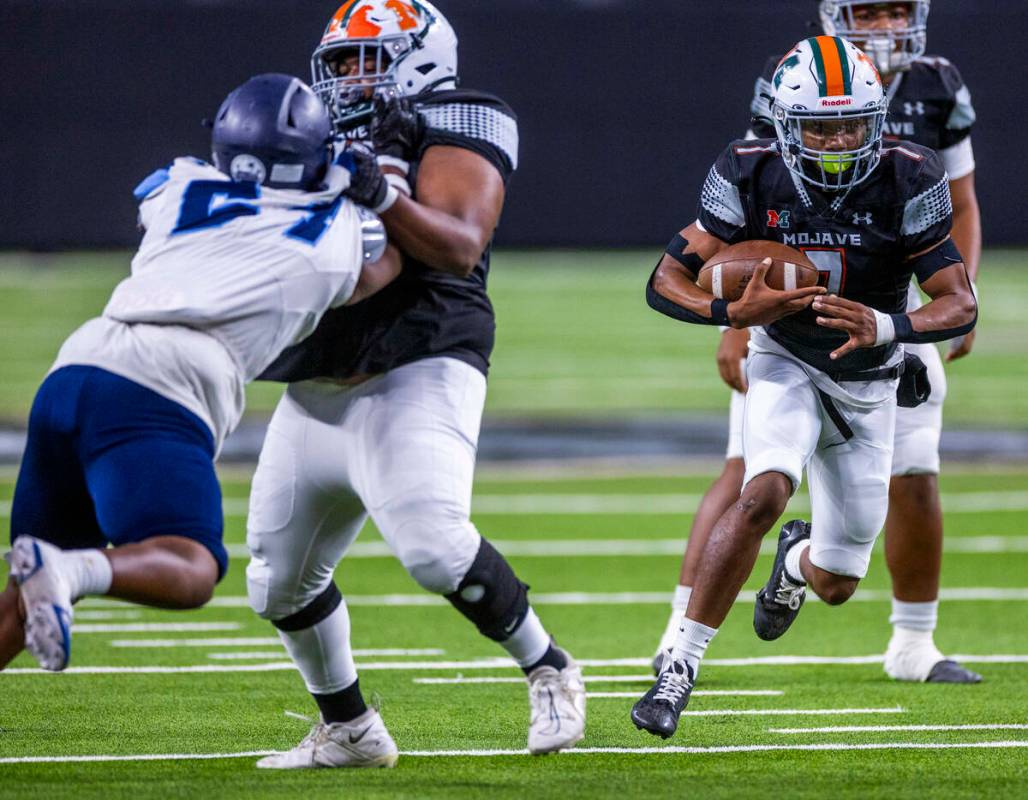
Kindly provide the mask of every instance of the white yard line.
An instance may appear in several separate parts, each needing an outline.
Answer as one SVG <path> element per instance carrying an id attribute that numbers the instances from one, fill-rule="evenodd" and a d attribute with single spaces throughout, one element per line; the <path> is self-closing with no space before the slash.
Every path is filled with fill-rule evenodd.
<path id="1" fill-rule="evenodd" d="M 740 690 L 736 691 L 732 690 L 696 690 L 691 693 L 692 697 L 704 696 L 711 697 L 748 697 L 781 696 L 784 692 L 778 691 Z M 624 698 L 639 699 L 641 689 L 633 692 L 587 692 L 587 697 L 592 698 L 607 699 Z M 654 680 L 651 676 L 648 683 L 652 684 Z"/>
<path id="2" fill-rule="evenodd" d="M 521 677 L 470 677 L 461 676 L 453 678 L 439 678 L 425 677 L 412 679 L 412 683 L 422 685 L 480 685 L 503 684 L 523 684 L 525 679 Z M 776 697 L 785 694 L 780 690 L 694 690 L 691 696 L 709 696 Z M 649 685 L 653 683 L 654 675 L 620 675 L 616 676 L 584 675 L 583 680 L 587 683 L 641 683 Z M 638 697 L 638 693 L 590 693 L 589 696 L 628 697 Z"/>
<path id="3" fill-rule="evenodd" d="M 608 494 L 586 493 L 536 493 L 532 494 L 476 494 L 472 501 L 473 514 L 524 515 L 570 515 L 593 514 L 671 515 L 693 513 L 702 498 L 701 494 L 683 493 L 624 493 Z M 1028 511 L 1028 491 L 1003 491 L 942 493 L 942 506 L 945 513 L 976 513 L 990 511 Z M 223 505 L 224 514 L 229 517 L 245 517 L 248 509 L 247 498 L 224 498 Z M 806 493 L 794 496 L 787 509 L 799 513 L 809 512 L 809 503 Z M 10 517 L 11 501 L 0 501 L 0 517 Z"/>
<path id="4" fill-rule="evenodd" d="M 205 638 L 162 639 L 120 639 L 109 641 L 110 646 L 118 648 L 156 648 L 229 647 L 282 646 L 281 640 L 277 637 L 211 637 Z M 353 650 L 354 656 L 431 656 L 444 655 L 446 650 L 435 648 L 409 649 L 405 648 L 367 648 Z M 280 651 L 271 656 L 279 659 L 285 654 Z M 230 657 L 230 653 L 223 656 Z"/>
<path id="5" fill-rule="evenodd" d="M 568 557 L 647 557 L 669 555 L 680 556 L 685 550 L 686 540 L 674 538 L 650 539 L 582 539 L 510 540 L 490 540 L 507 557 L 563 558 Z M 988 536 L 948 537 L 944 543 L 944 552 L 967 554 L 1028 553 L 1028 536 Z M 392 558 L 394 554 L 383 541 L 353 543 L 346 553 L 346 559 Z M 244 543 L 230 543 L 225 546 L 232 559 L 249 559 L 249 554 Z M 769 540 L 761 545 L 762 554 L 774 554 L 777 543 Z"/>
<path id="6" fill-rule="evenodd" d="M 141 610 L 127 611 L 120 611 L 112 610 L 108 611 L 98 610 L 77 610 L 75 613 L 75 620 L 101 620 L 124 619 L 137 619 L 141 617 L 143 612 Z"/>
<path id="7" fill-rule="evenodd" d="M 955 725 L 908 725 L 886 726 L 841 726 L 810 728 L 770 728 L 767 732 L 781 734 L 845 733 L 909 732 L 964 731 L 1017 730 L 1028 730 L 1028 724 L 959 724 Z"/>
<path id="8" fill-rule="evenodd" d="M 264 664 L 164 666 L 97 666 L 71 667 L 58 675 L 95 674 L 167 674 L 255 672 L 285 671 L 296 669 L 290 661 L 278 661 Z M 843 657 L 805 656 L 776 656 L 749 658 L 706 659 L 703 663 L 707 666 L 740 667 L 761 666 L 852 665 L 882 664 L 883 655 Z M 366 671 L 379 670 L 385 671 L 515 669 L 516 663 L 504 657 L 461 661 L 392 661 L 359 663 L 357 669 Z M 986 655 L 952 654 L 950 658 L 968 663 L 1028 664 L 1028 655 Z M 616 667 L 642 667 L 651 665 L 651 658 L 621 658 L 617 659 L 578 659 L 579 666 L 595 668 Z M 4 670 L 4 675 L 55 675 L 50 672 L 34 668 L 14 668 Z"/>
<path id="9" fill-rule="evenodd" d="M 759 709 L 687 710 L 683 712 L 682 716 L 706 717 L 711 716 L 823 716 L 846 715 L 883 714 L 898 714 L 907 713 L 903 707 L 889 707 L 818 709 Z M 629 696 L 638 698 L 638 694 L 633 694 Z"/>
<path id="10" fill-rule="evenodd" d="M 534 605 L 555 605 L 566 606 L 591 605 L 670 605 L 671 592 L 577 592 L 533 592 L 531 598 Z M 345 600 L 349 606 L 375 607 L 449 607 L 444 598 L 426 592 L 414 594 L 348 595 Z M 968 602 L 987 601 L 991 602 L 1028 601 L 1028 588 L 963 587 L 940 589 L 940 600 L 947 602 Z M 223 596 L 214 598 L 207 604 L 207 608 L 249 608 L 249 600 L 244 596 Z M 859 590 L 848 602 L 891 602 L 891 592 L 886 590 Z M 102 608 L 124 605 L 119 601 L 102 598 L 88 598 L 82 602 L 83 607 Z M 743 591 L 737 598 L 738 603 L 753 604 L 755 595 L 753 591 Z M 816 597 L 808 594 L 808 602 L 819 602 Z"/>
<path id="11" fill-rule="evenodd" d="M 90 623 L 73 625 L 72 634 L 121 633 L 154 632 L 192 632 L 237 630 L 243 627 L 241 622 L 198 622 L 196 623 L 132 623 L 116 624 Z"/>
<path id="12" fill-rule="evenodd" d="M 698 755 L 767 752 L 809 751 L 951 750 L 962 749 L 1028 749 L 1028 741 L 987 741 L 981 742 L 938 743 L 910 742 L 868 743 L 827 743 L 784 745 L 737 745 L 706 747 L 667 746 L 661 747 L 585 747 L 564 751 L 559 754 L 565 757 L 608 754 L 642 755 Z M 0 757 L 0 764 L 19 764 L 148 761 L 176 761 L 256 758 L 274 754 L 279 751 L 264 750 L 226 753 L 182 754 L 99 755 L 40 756 Z M 447 750 L 405 751 L 400 754 L 405 757 L 443 758 L 529 756 L 528 750 L 502 749 L 481 749 L 477 750 Z"/>
<path id="13" fill-rule="evenodd" d="M 280 659 L 285 655 L 281 650 L 276 651 L 253 651 L 214 653 L 210 653 L 206 654 L 207 659 L 224 661 L 229 660 L 249 660 L 272 661 Z"/>
<path id="14" fill-rule="evenodd" d="M 109 645 L 116 648 L 157 648 L 200 647 L 228 647 L 237 646 L 246 647 L 272 645 L 282 645 L 281 640 L 277 637 L 232 637 L 218 638 L 212 637 L 210 638 L 163 639 L 140 639 L 110 640 Z M 279 652 L 276 657 L 281 657 L 283 653 Z"/>

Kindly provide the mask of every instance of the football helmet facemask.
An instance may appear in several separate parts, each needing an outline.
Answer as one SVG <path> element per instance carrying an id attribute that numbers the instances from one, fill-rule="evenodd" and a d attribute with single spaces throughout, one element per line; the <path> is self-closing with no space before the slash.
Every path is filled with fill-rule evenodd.
<path id="1" fill-rule="evenodd" d="M 790 172 L 805 182 L 831 193 L 848 189 L 866 181 L 880 161 L 887 102 L 879 73 L 869 57 L 851 43 L 838 37 L 820 36 L 800 41 L 781 61 L 773 75 L 771 111 L 782 157 Z"/>
<path id="2" fill-rule="evenodd" d="M 909 0 L 905 2 L 874 3 L 867 0 L 822 0 L 819 7 L 820 21 L 825 34 L 831 36 L 840 36 L 853 42 L 872 58 L 881 73 L 887 75 L 909 69 L 912 63 L 926 52 L 927 22 L 931 0 Z M 908 20 L 906 27 L 885 29 L 869 29 L 860 25 L 856 17 L 856 8 L 871 5 L 907 6 Z"/>
<path id="3" fill-rule="evenodd" d="M 452 27 L 441 13 L 425 0 L 347 0 L 331 19 L 321 41 L 312 56 L 313 87 L 331 111 L 337 130 L 346 131 L 366 122 L 372 112 L 375 97 L 410 96 L 449 84 L 457 85 L 457 37 Z"/>

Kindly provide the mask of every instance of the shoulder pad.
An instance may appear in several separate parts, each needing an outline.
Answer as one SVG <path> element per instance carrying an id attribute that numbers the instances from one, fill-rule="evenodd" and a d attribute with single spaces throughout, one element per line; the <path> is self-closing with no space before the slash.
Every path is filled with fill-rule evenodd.
<path id="1" fill-rule="evenodd" d="M 911 175 L 902 170 L 897 170 L 897 177 L 903 187 L 905 198 L 905 207 L 901 235 L 906 236 L 916 236 L 943 224 L 952 214 L 952 203 L 949 188 L 949 181 L 941 158 L 935 151 L 904 142 L 902 148 L 917 148 L 918 154 L 922 157 L 917 172 Z"/>
<path id="2" fill-rule="evenodd" d="M 420 96 L 415 102 L 429 129 L 429 136 L 433 130 L 458 137 L 479 140 L 499 150 L 509 161 L 512 169 L 517 169 L 519 142 L 517 118 L 512 109 L 504 102 L 493 95 L 469 90 L 447 90 Z"/>
<path id="3" fill-rule="evenodd" d="M 744 140 L 738 140 L 723 151 L 709 171 L 702 188 L 700 202 L 701 215 L 700 220 L 709 231 L 712 226 L 707 223 L 712 221 L 716 224 L 726 224 L 734 228 L 738 228 L 746 224 L 745 213 L 739 190 L 740 172 L 734 147 L 750 145 Z M 714 235 L 718 235 L 718 231 L 711 231 Z"/>

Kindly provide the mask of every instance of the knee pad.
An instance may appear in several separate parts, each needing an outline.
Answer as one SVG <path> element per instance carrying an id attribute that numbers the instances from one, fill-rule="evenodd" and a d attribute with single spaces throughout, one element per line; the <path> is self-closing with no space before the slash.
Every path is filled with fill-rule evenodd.
<path id="1" fill-rule="evenodd" d="M 281 631 L 292 632 L 305 630 L 313 627 L 330 616 L 340 605 L 343 597 L 334 582 L 330 582 L 327 588 L 305 607 L 295 613 L 284 618 L 271 620 L 272 624 Z"/>
<path id="2" fill-rule="evenodd" d="M 478 552 L 469 570 L 454 592 L 445 596 L 457 610 L 471 621 L 485 637 L 498 642 L 506 641 L 523 621 L 529 610 L 527 591 L 529 587 L 520 581 L 504 558 L 486 539 L 482 538 Z"/>

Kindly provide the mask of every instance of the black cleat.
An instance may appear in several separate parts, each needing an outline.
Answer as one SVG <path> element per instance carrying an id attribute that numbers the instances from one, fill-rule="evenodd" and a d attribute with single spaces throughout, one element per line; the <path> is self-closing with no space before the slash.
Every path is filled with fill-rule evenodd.
<path id="1" fill-rule="evenodd" d="M 930 683 L 975 684 L 982 682 L 982 675 L 967 669 L 954 660 L 946 659 L 935 664 L 924 682 Z"/>
<path id="2" fill-rule="evenodd" d="M 651 665 L 653 673 L 655 677 L 659 676 L 665 660 L 670 654 L 670 649 L 666 650 L 660 650 L 653 657 Z"/>
<path id="3" fill-rule="evenodd" d="M 760 639 L 767 641 L 775 640 L 786 632 L 796 617 L 805 599 L 806 584 L 793 578 L 785 569 L 786 554 L 797 543 L 810 538 L 810 525 L 802 520 L 794 520 L 787 523 L 780 532 L 777 552 L 769 582 L 757 593 L 754 614 L 754 629 Z"/>
<path id="4" fill-rule="evenodd" d="M 677 728 L 679 718 L 688 703 L 694 680 L 692 671 L 684 661 L 673 661 L 668 653 L 665 657 L 664 665 L 653 687 L 632 707 L 631 716 L 633 724 L 638 728 L 665 739 L 673 735 Z"/>

